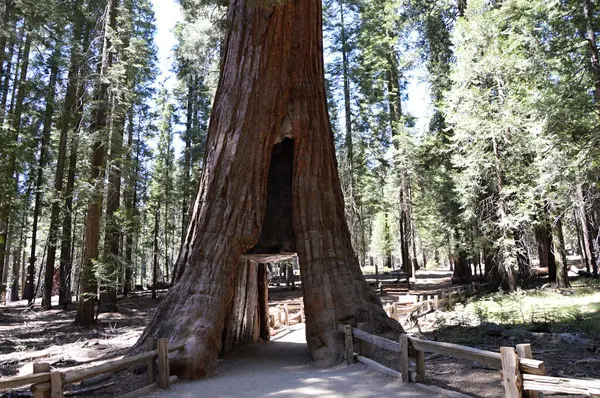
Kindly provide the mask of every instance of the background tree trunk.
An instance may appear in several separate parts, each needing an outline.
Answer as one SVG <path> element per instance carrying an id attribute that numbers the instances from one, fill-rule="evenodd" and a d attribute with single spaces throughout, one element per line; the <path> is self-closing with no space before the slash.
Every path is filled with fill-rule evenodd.
<path id="1" fill-rule="evenodd" d="M 593 224 L 590 219 L 586 206 L 585 197 L 582 184 L 577 184 L 577 209 L 579 217 L 583 250 L 582 257 L 586 262 L 586 265 L 588 272 L 593 272 L 596 277 L 598 274 L 598 268 L 593 244 L 594 240 L 593 235 Z"/>
<path id="2" fill-rule="evenodd" d="M 43 175 L 44 168 L 48 162 L 48 147 L 50 144 L 50 138 L 55 101 L 57 77 L 59 70 L 60 48 L 58 45 L 49 60 L 50 73 L 46 103 L 39 161 L 36 180 L 36 186 L 34 215 L 31 248 L 31 257 L 30 261 L 35 262 L 36 240 L 39 214 L 41 210 Z M 54 262 L 46 261 L 44 283 L 44 289 L 42 299 L 42 308 L 48 309 L 51 308 L 51 300 L 54 276 Z"/>
<path id="3" fill-rule="evenodd" d="M 94 323 L 93 310 L 97 292 L 97 282 L 94 275 L 93 264 L 94 260 L 98 259 L 99 249 L 102 206 L 103 202 L 105 157 L 105 149 L 108 133 L 104 130 L 107 128 L 108 108 L 109 103 L 108 94 L 109 85 L 106 79 L 108 69 L 112 63 L 112 46 L 109 33 L 109 29 L 114 29 L 116 22 L 117 0 L 108 0 L 106 8 L 106 19 L 103 36 L 102 56 L 99 73 L 100 77 L 96 97 L 96 107 L 94 115 L 94 121 L 90 129 L 92 133 L 96 134 L 95 141 L 92 147 L 90 183 L 95 191 L 89 201 L 85 225 L 85 242 L 80 281 L 81 285 L 81 293 L 75 323 L 80 326 L 90 325 Z"/>
<path id="4" fill-rule="evenodd" d="M 81 8 L 82 1 L 75 3 L 73 33 L 73 46 L 71 50 L 71 57 L 61 125 L 61 135 L 56 174 L 55 189 L 61 193 L 60 203 L 64 201 L 59 270 L 59 303 L 64 306 L 72 301 L 71 291 L 72 237 L 71 216 L 76 168 L 77 162 L 78 139 L 83 113 L 83 96 L 84 88 L 82 76 L 82 50 L 88 47 L 90 32 L 90 23 L 86 24 Z M 69 130 L 72 130 L 67 177 L 67 185 L 64 193 L 62 191 L 64 170 L 67 160 Z M 51 223 L 56 212 L 56 221 L 59 222 L 59 201 L 55 201 L 52 208 Z M 54 248 L 50 245 L 48 253 L 48 260 L 50 260 L 50 250 Z M 51 253 L 53 259 L 56 253 Z M 82 28 L 85 23 L 85 30 Z M 77 44 L 82 40 L 81 45 Z M 58 225 L 54 228 L 58 230 Z"/>
<path id="5" fill-rule="evenodd" d="M 350 235 L 344 216 L 344 206 L 335 157 L 333 137 L 327 113 L 323 68 L 320 0 L 277 1 L 275 6 L 239 0 L 233 0 L 229 7 L 230 30 L 225 43 L 219 84 L 211 117 L 206 168 L 190 222 L 190 229 L 180 255 L 183 261 L 183 275 L 166 296 L 132 352 L 142 349 L 147 336 L 169 337 L 173 341 L 186 341 L 185 349 L 174 358 L 171 370 L 183 377 L 201 377 L 211 369 L 221 348 L 225 317 L 233 296 L 234 271 L 242 254 L 255 246 L 263 229 L 268 230 L 269 225 L 263 225 L 267 208 L 267 179 L 273 147 L 285 138 L 291 139 L 293 147 L 293 173 L 291 189 L 293 231 L 300 264 L 307 325 L 307 343 L 313 358 L 319 366 L 331 365 L 343 360 L 343 338 L 337 331 L 338 323 L 366 323 L 369 330 L 375 332 L 399 329 L 399 325 L 387 317 L 378 298 L 365 282 L 352 248 Z"/>
<path id="6" fill-rule="evenodd" d="M 568 265 L 563 233 L 562 216 L 559 212 L 555 211 L 554 214 L 554 220 L 552 224 L 552 231 L 554 254 L 556 261 L 556 281 L 557 287 L 565 288 L 570 286 L 568 275 Z"/>
<path id="7" fill-rule="evenodd" d="M 551 227 L 545 219 L 541 224 L 535 227 L 535 234 L 538 248 L 539 266 L 542 267 L 548 268 L 549 276 L 556 275 L 556 266 L 554 254 L 552 250 L 552 236 Z M 552 282 L 556 281 L 551 279 Z"/>

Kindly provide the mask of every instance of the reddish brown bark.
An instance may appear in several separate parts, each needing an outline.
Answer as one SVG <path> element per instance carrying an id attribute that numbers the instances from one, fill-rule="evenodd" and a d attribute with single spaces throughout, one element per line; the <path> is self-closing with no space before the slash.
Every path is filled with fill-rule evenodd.
<path id="1" fill-rule="evenodd" d="M 225 42 L 220 80 L 211 117 L 206 165 L 184 246 L 180 255 L 183 275 L 164 299 L 133 351 L 141 349 L 147 336 L 167 337 L 172 341 L 185 341 L 186 347 L 172 360 L 172 371 L 181 376 L 191 378 L 203 376 L 211 369 L 221 348 L 225 318 L 233 296 L 234 271 L 242 254 L 255 246 L 259 240 L 267 211 L 267 183 L 272 150 L 285 137 L 293 139 L 293 172 L 291 184 L 293 243 L 299 255 L 306 315 L 308 348 L 317 364 L 323 366 L 334 364 L 342 360 L 344 351 L 343 336 L 337 332 L 337 324 L 364 322 L 373 333 L 400 327 L 384 314 L 379 300 L 365 282 L 351 246 L 350 234 L 344 216 L 344 206 L 335 157 L 333 137 L 327 113 L 323 71 L 320 0 L 286 0 L 273 3 L 232 0 L 229 9 L 230 31 Z"/>

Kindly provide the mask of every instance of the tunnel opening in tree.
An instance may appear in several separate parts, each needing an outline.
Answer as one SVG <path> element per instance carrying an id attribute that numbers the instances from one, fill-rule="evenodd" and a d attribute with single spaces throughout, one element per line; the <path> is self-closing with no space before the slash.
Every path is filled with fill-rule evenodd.
<path id="1" fill-rule="evenodd" d="M 274 145 L 271 155 L 271 160 L 267 180 L 266 210 L 258 243 L 246 254 L 268 254 L 296 252 L 296 240 L 293 228 L 293 221 L 292 187 L 294 143 L 291 138 L 284 138 L 281 142 Z"/>

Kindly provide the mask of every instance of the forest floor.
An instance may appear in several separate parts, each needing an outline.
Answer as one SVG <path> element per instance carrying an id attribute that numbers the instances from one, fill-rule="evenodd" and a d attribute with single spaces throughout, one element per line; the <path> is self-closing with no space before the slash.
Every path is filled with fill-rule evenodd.
<path id="1" fill-rule="evenodd" d="M 508 295 L 493 293 L 456 305 L 452 311 L 437 312 L 420 319 L 418 325 L 404 325 L 408 332 L 428 338 L 496 351 L 502 346 L 514 346 L 520 343 L 531 343 L 534 357 L 545 361 L 549 375 L 600 379 L 600 285 L 590 280 L 574 280 L 572 289 L 557 290 L 546 287 L 543 280 L 530 290 Z M 123 356 L 138 338 L 166 291 L 161 291 L 157 300 L 153 300 L 147 291 L 119 300 L 119 313 L 102 313 L 96 326 L 92 328 L 80 328 L 72 325 L 75 314 L 75 304 L 63 310 L 40 311 L 37 306 L 30 310 L 24 301 L 0 306 L 0 376 L 31 374 L 33 362 L 49 362 L 54 369 L 67 370 L 95 365 Z M 499 372 L 474 363 L 431 354 L 426 360 L 427 382 L 478 397 L 494 397 L 503 395 Z M 410 290 L 410 294 L 432 294 L 451 286 L 450 272 L 446 270 L 419 270 Z M 85 396 L 113 396 L 144 386 L 146 376 L 121 373 L 114 386 Z M 302 300 L 301 287 L 291 290 L 281 287 L 270 287 L 269 298 L 270 304 L 287 303 L 291 313 L 298 311 Z M 394 285 L 381 296 L 383 302 L 395 301 L 398 295 L 406 294 L 407 290 L 405 286 Z M 398 358 L 377 350 L 374 354 L 377 360 L 392 368 L 397 368 Z"/>

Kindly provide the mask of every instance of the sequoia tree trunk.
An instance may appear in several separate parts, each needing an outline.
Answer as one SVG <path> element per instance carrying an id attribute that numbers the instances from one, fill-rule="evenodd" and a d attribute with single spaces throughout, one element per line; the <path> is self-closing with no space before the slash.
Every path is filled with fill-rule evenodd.
<path id="1" fill-rule="evenodd" d="M 186 347 L 172 357 L 171 370 L 182 377 L 193 378 L 204 376 L 213 366 L 221 347 L 226 314 L 233 297 L 235 270 L 242 254 L 254 247 L 263 233 L 270 230 L 268 214 L 272 209 L 289 206 L 287 217 L 291 225 L 292 240 L 283 242 L 298 252 L 307 325 L 306 334 L 308 347 L 317 365 L 326 366 L 341 362 L 344 350 L 343 336 L 336 331 L 339 323 L 354 324 L 364 322 L 371 333 L 399 329 L 399 324 L 387 317 L 378 298 L 365 282 L 352 249 L 350 235 L 344 216 L 344 204 L 336 163 L 333 136 L 327 112 L 323 70 L 321 0 L 278 0 L 273 3 L 232 0 L 228 12 L 230 30 L 224 44 L 220 80 L 211 117 L 206 165 L 181 254 L 182 275 L 163 300 L 132 352 L 143 350 L 145 339 L 150 336 L 168 337 L 172 342 L 183 341 Z M 290 164 L 290 181 L 268 181 L 276 185 L 288 185 L 290 203 L 271 202 L 267 212 L 268 175 L 274 146 L 283 141 L 282 157 Z"/>

